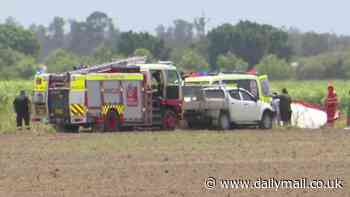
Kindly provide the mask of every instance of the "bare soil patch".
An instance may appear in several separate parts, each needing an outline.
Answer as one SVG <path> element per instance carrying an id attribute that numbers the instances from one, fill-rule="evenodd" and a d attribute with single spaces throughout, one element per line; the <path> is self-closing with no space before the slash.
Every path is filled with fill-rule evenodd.
<path id="1" fill-rule="evenodd" d="M 211 196 L 350 196 L 350 132 L 343 130 L 319 130 L 315 131 L 287 130 L 264 131 L 258 130 L 238 130 L 229 132 L 199 131 L 110 133 L 53 134 L 23 133 L 0 135 L 0 196 L 99 196 Z M 204 180 L 208 177 L 231 179 L 257 179 L 261 177 L 265 178 L 288 179 L 307 178 L 328 179 L 339 178 L 344 180 L 344 188 L 335 190 L 287 189 L 277 191 L 273 190 L 244 189 L 219 189 L 210 191 L 205 188 Z"/>

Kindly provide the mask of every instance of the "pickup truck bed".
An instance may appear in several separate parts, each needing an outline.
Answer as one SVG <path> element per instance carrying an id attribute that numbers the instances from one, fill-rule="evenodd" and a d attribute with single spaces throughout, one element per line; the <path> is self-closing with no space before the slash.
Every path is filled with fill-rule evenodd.
<path id="1" fill-rule="evenodd" d="M 226 106 L 225 97 L 217 97 L 214 95 L 206 95 L 203 90 L 204 87 L 200 86 L 185 86 L 184 89 L 184 102 L 183 106 L 184 114 L 184 118 L 189 124 L 189 126 L 200 125 L 206 126 L 216 120 L 217 120 L 222 110 L 226 110 L 229 108 Z"/>

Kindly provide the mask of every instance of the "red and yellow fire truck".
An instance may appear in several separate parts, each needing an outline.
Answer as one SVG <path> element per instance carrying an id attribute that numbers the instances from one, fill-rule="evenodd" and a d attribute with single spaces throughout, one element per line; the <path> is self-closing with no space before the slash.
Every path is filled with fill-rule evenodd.
<path id="1" fill-rule="evenodd" d="M 39 75 L 35 77 L 35 83 L 33 103 L 34 105 L 34 121 L 46 121 L 54 126 L 60 131 L 67 131 L 78 132 L 80 127 L 90 128 L 106 131 L 116 131 L 126 129 L 131 129 L 137 127 L 147 127 L 160 128 L 166 130 L 174 130 L 181 117 L 182 100 L 181 83 L 181 79 L 179 74 L 174 66 L 167 64 L 148 64 L 132 59 L 127 59 L 108 64 L 101 65 L 74 71 L 62 74 L 49 74 Z"/>

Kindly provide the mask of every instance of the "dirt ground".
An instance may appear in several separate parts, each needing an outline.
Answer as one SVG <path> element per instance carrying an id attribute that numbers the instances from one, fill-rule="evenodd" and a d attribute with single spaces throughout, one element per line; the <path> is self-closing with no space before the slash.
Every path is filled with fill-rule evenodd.
<path id="1" fill-rule="evenodd" d="M 287 130 L 264 131 L 258 130 L 241 130 L 228 132 L 204 131 L 146 132 L 116 133 L 48 134 L 34 131 L 0 135 L 0 196 L 36 197 L 59 196 L 147 196 L 151 197 L 178 196 L 293 196 L 350 196 L 350 131 L 344 130 L 319 130 L 315 131 Z M 212 176 L 218 180 L 223 179 L 250 179 L 255 180 L 259 178 L 296 179 L 304 178 L 325 180 L 338 178 L 344 181 L 342 189 L 281 189 L 277 191 L 273 189 L 222 189 L 217 183 L 217 189 L 209 190 L 205 187 L 205 179 Z"/>

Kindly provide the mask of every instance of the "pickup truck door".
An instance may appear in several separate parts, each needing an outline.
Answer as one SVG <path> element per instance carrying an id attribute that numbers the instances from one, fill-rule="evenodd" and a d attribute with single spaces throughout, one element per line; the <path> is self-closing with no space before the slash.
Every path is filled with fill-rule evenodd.
<path id="1" fill-rule="evenodd" d="M 231 121 L 235 123 L 239 123 L 243 121 L 244 120 L 242 116 L 242 111 L 244 108 L 243 102 L 242 101 L 241 96 L 238 89 L 234 89 L 229 91 L 229 99 L 228 97 L 229 103 L 229 110 Z"/>
<path id="2" fill-rule="evenodd" d="M 240 90 L 240 92 L 242 100 L 243 107 L 241 115 L 244 122 L 254 122 L 258 120 L 259 120 L 260 108 L 259 101 L 256 101 L 253 96 L 246 91 L 242 90 Z"/>

